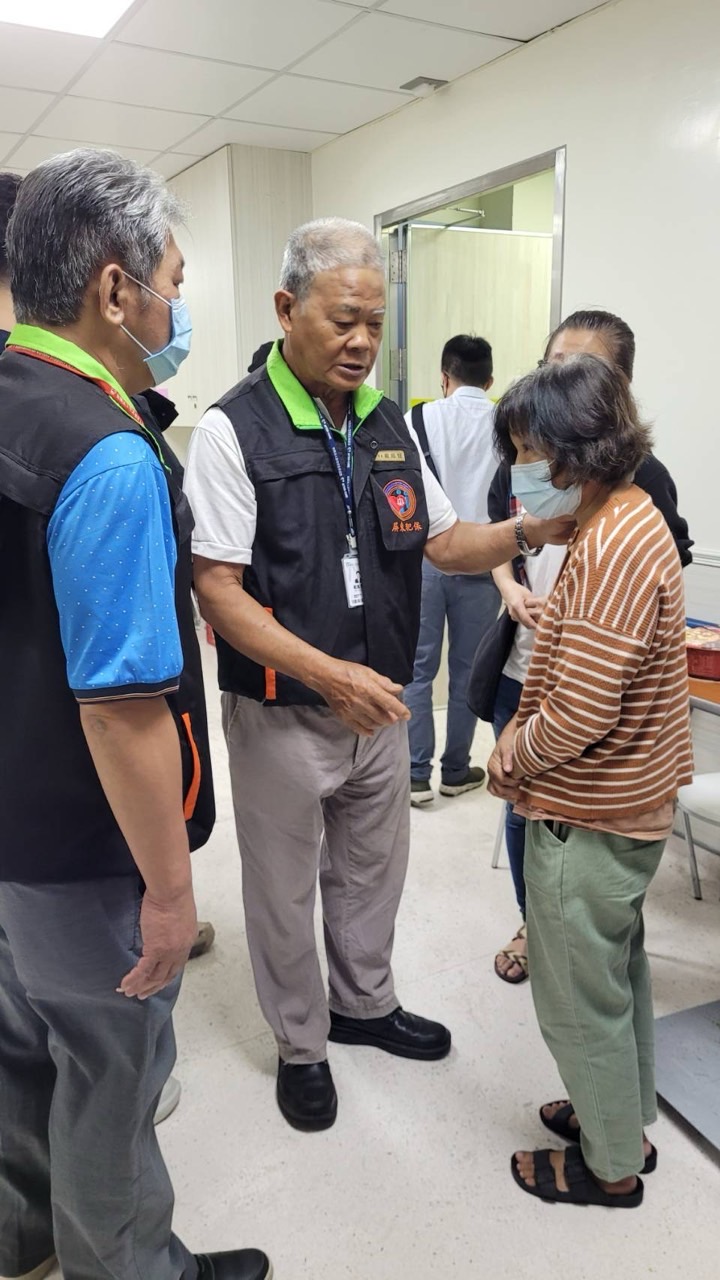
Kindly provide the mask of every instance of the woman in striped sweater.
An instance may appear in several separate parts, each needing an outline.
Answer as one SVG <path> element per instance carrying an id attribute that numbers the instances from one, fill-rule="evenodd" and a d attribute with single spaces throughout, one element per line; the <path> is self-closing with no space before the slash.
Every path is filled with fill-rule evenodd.
<path id="1" fill-rule="evenodd" d="M 529 664 L 540 605 L 556 581 L 565 549 L 546 545 L 537 559 L 519 558 L 494 570 L 492 575 L 507 607 L 508 618 L 498 623 L 502 635 L 509 637 L 502 674 L 496 685 L 492 721 L 497 737 L 516 710 Z M 547 340 L 543 362 L 562 362 L 576 354 L 596 354 L 610 361 L 632 382 L 635 358 L 635 335 L 623 318 L 600 309 L 574 311 L 564 319 Z M 504 982 L 518 984 L 528 976 L 525 919 L 525 886 L 523 877 L 525 820 L 508 806 L 506 818 L 506 847 L 518 904 L 523 922 L 513 938 L 495 957 L 494 969 Z M 693 562 L 687 521 L 678 513 L 676 484 L 661 460 L 648 453 L 638 468 L 634 482 L 647 493 L 664 516 L 676 543 L 683 568 Z M 517 502 L 510 490 L 510 465 L 500 465 L 489 490 L 488 509 L 491 521 L 504 520 L 517 513 Z"/>
<path id="2" fill-rule="evenodd" d="M 653 1170 L 658 1156 L 643 1131 L 656 1117 L 653 1053 L 654 1028 L 649 971 L 643 944 L 642 904 L 671 830 L 677 788 L 692 779 L 682 574 L 678 552 L 663 516 L 631 479 L 650 446 L 649 430 L 640 423 L 627 380 L 601 358 L 582 354 L 562 364 L 545 366 L 514 385 L 499 403 L 494 426 L 499 453 L 513 465 L 512 490 L 533 515 L 574 514 L 578 525 L 565 565 L 541 618 L 518 713 L 503 731 L 489 764 L 491 792 L 512 802 L 527 820 L 525 866 L 531 982 L 538 1020 L 572 1101 L 540 1109 L 545 1126 L 574 1144 L 566 1151 L 517 1152 L 512 1160 L 513 1177 L 524 1190 L 545 1199 L 620 1207 L 639 1206 L 644 1193 L 639 1173 Z"/>

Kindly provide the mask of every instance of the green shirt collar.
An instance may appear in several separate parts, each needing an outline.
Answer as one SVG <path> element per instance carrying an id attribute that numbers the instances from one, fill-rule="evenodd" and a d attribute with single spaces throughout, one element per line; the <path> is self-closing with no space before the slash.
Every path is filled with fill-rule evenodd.
<path id="1" fill-rule="evenodd" d="M 129 397 L 114 376 L 96 359 L 74 343 L 56 334 L 37 326 L 16 323 L 10 334 L 7 342 L 8 346 L 15 345 L 33 350 L 69 365 L 79 373 L 95 381 L 104 383 L 113 389 L 123 406 L 133 419 L 137 420 L 138 414 Z"/>
<path id="2" fill-rule="evenodd" d="M 304 430 L 318 430 L 321 426 L 318 410 L 315 402 L 290 369 L 282 355 L 280 343 L 276 341 L 268 357 L 267 364 L 268 375 L 276 391 L 296 428 Z M 377 406 L 384 396 L 382 391 L 363 385 L 354 392 L 354 409 L 356 421 L 356 430 Z"/>

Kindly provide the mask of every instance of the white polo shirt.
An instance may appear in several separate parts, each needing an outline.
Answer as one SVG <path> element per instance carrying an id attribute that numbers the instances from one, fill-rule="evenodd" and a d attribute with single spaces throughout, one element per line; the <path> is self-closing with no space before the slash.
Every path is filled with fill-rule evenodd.
<path id="1" fill-rule="evenodd" d="M 490 485 L 499 464 L 492 445 L 494 405 L 485 391 L 478 387 L 463 385 L 446 398 L 423 404 L 423 417 L 431 453 L 443 488 L 460 520 L 481 523 L 489 523 L 487 505 Z M 411 414 L 407 413 L 406 422 L 411 425 Z"/>

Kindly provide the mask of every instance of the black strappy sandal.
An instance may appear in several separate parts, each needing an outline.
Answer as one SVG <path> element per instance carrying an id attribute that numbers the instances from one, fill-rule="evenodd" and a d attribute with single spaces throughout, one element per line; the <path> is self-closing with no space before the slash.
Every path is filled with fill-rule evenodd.
<path id="1" fill-rule="evenodd" d="M 511 1157 L 511 1171 L 514 1180 L 523 1191 L 547 1202 L 629 1209 L 639 1207 L 642 1203 L 645 1189 L 642 1181 L 638 1176 L 634 1192 L 614 1195 L 605 1191 L 585 1163 L 579 1147 L 571 1146 L 565 1152 L 564 1177 L 569 1189 L 565 1192 L 559 1190 L 550 1157 L 553 1152 L 546 1149 L 534 1151 L 534 1177 L 536 1185 L 530 1186 L 520 1174 L 516 1155 Z"/>
<path id="2" fill-rule="evenodd" d="M 564 1102 L 551 1118 L 545 1117 L 542 1106 L 539 1110 L 539 1117 L 544 1126 L 552 1133 L 570 1143 L 580 1144 L 581 1131 L 579 1126 L 571 1126 L 570 1119 L 574 1112 L 572 1102 Z M 643 1176 L 655 1171 L 657 1167 L 658 1154 L 655 1146 L 651 1144 L 651 1153 L 646 1157 L 642 1172 Z M 561 1100 L 544 1104 L 546 1106 L 559 1105 Z"/>
<path id="3" fill-rule="evenodd" d="M 498 977 L 505 982 L 512 985 L 519 985 L 529 977 L 527 954 L 519 953 L 512 945 L 519 940 L 527 939 L 527 927 L 524 921 L 509 944 L 496 954 L 494 965 L 494 970 Z M 515 977 L 511 977 L 499 968 L 498 961 L 501 956 L 507 957 L 520 972 Z"/>

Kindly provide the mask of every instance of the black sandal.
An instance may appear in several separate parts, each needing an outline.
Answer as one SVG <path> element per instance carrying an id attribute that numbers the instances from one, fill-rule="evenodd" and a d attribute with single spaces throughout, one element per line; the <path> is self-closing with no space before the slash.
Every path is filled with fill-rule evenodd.
<path id="1" fill-rule="evenodd" d="M 581 1135 L 580 1127 L 570 1125 L 570 1119 L 574 1112 L 572 1102 L 564 1102 L 551 1118 L 545 1117 L 542 1106 L 539 1111 L 540 1120 L 549 1131 L 570 1143 L 579 1144 Z M 651 1144 L 651 1152 L 646 1158 L 641 1173 L 646 1176 L 657 1169 L 658 1154 L 656 1147 Z M 561 1100 L 543 1105 L 548 1106 L 558 1105 Z"/>
<path id="2" fill-rule="evenodd" d="M 593 1205 L 610 1208 L 635 1208 L 641 1205 L 644 1193 L 643 1182 L 638 1176 L 634 1192 L 614 1195 L 605 1191 L 585 1163 L 579 1147 L 574 1146 L 567 1149 L 564 1162 L 564 1176 L 569 1189 L 566 1193 L 558 1189 L 554 1167 L 549 1159 L 553 1151 L 546 1149 L 534 1151 L 534 1172 L 535 1186 L 530 1186 L 520 1175 L 516 1154 L 511 1157 L 511 1170 L 513 1178 L 521 1189 L 527 1193 L 548 1202 L 566 1203 L 580 1205 Z"/>
<path id="3" fill-rule="evenodd" d="M 527 954 L 519 953 L 512 945 L 519 940 L 527 938 L 527 927 L 524 921 L 510 943 L 496 954 L 494 965 L 494 971 L 500 979 L 512 985 L 519 985 L 529 977 Z M 498 961 L 501 956 L 505 956 L 512 961 L 512 965 L 521 971 L 514 977 L 510 977 L 507 972 L 503 972 L 498 965 Z"/>

